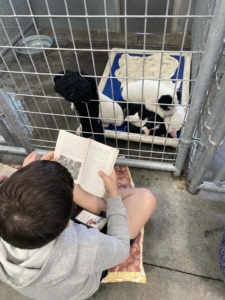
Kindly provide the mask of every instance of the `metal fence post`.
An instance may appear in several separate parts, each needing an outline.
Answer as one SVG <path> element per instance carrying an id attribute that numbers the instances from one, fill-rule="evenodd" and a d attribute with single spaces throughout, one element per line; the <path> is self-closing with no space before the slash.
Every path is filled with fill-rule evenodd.
<path id="1" fill-rule="evenodd" d="M 212 113 L 208 118 L 204 125 L 204 127 L 201 134 L 201 138 L 196 150 L 196 152 L 193 160 L 191 169 L 189 172 L 188 176 L 188 180 L 192 179 L 195 173 L 199 168 L 201 159 L 205 149 L 207 142 L 213 131 L 218 121 L 219 116 L 224 112 L 225 103 L 224 99 L 225 91 L 225 76 L 223 76 L 221 83 L 221 89 L 217 91 L 212 110 Z"/>
<path id="2" fill-rule="evenodd" d="M 198 190 L 199 186 L 203 179 L 204 175 L 208 168 L 214 156 L 215 152 L 218 148 L 218 147 L 223 140 L 225 133 L 225 110 L 223 110 L 223 112 L 220 117 L 218 122 L 211 136 L 208 141 L 206 151 L 205 149 L 204 156 L 201 162 L 201 166 L 198 170 L 193 177 L 189 187 L 189 192 L 194 193 Z"/>
<path id="3" fill-rule="evenodd" d="M 176 170 L 174 173 L 175 176 L 180 176 L 184 164 L 189 151 L 190 145 L 195 127 L 200 117 L 202 108 L 205 101 L 205 96 L 206 96 L 208 87 L 216 64 L 219 58 L 220 50 L 225 33 L 225 20 L 224 16 L 225 6 L 225 0 L 218 0 L 214 11 L 214 15 L 206 44 L 204 56 L 203 56 L 196 83 L 193 92 L 191 100 L 191 104 L 188 115 L 184 131 L 179 148 L 178 152 L 175 166 Z"/>
<path id="4" fill-rule="evenodd" d="M 220 187 L 225 184 L 225 163 L 220 171 L 215 177 L 213 181 L 213 182 L 215 185 Z"/>
<path id="5" fill-rule="evenodd" d="M 20 140 L 21 144 L 25 149 L 27 153 L 29 153 L 33 151 L 33 149 L 32 145 L 29 140 L 26 132 L 18 120 L 19 120 L 18 113 L 15 111 L 13 111 L 9 104 L 11 100 L 9 96 L 3 93 L 1 89 L 0 90 L 0 104 L 1 110 L 9 124 L 9 125 L 15 133 L 19 140 Z"/>
<path id="6" fill-rule="evenodd" d="M 9 130 L 5 124 L 3 120 L 0 119 L 0 133 L 4 139 L 6 143 L 10 146 L 16 146 L 16 143 L 12 135 Z"/>

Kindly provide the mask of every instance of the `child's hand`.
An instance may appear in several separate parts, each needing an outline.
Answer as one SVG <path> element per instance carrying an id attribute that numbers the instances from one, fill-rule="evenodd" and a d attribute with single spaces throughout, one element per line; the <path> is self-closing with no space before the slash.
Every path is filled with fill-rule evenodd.
<path id="1" fill-rule="evenodd" d="M 114 169 L 113 170 L 110 176 L 107 176 L 103 171 L 99 171 L 99 175 L 102 179 L 104 182 L 105 187 L 107 194 L 108 192 L 108 197 L 111 198 L 118 196 L 118 192 L 117 179 L 116 173 Z"/>
<path id="2" fill-rule="evenodd" d="M 8 179 L 8 177 L 4 175 L 0 176 L 0 187 L 4 181 Z"/>
<path id="3" fill-rule="evenodd" d="M 54 161 L 58 162 L 59 160 L 59 158 L 58 157 L 54 157 L 54 151 L 50 151 L 52 152 L 49 152 L 45 154 L 41 157 L 41 160 L 45 160 Z"/>
<path id="4" fill-rule="evenodd" d="M 24 167 L 33 162 L 36 161 L 40 160 L 40 155 L 36 152 L 34 151 L 31 153 L 24 159 L 22 167 Z"/>

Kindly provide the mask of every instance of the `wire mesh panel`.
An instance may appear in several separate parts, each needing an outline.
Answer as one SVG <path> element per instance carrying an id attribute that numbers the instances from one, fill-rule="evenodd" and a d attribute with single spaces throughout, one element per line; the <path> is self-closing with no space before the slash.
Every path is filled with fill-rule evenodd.
<path id="1" fill-rule="evenodd" d="M 192 50 L 196 51 L 198 53 L 194 53 L 192 59 L 192 79 L 195 79 L 197 76 L 201 61 L 202 56 L 204 52 L 205 47 L 208 36 L 209 31 L 211 24 L 212 19 L 208 16 L 213 15 L 216 3 L 216 0 L 208 0 L 204 1 L 198 0 L 196 1 L 195 10 L 195 14 L 204 16 L 205 14 L 205 18 L 197 18 L 197 17 L 193 19 L 191 35 L 191 42 Z"/>
<path id="2" fill-rule="evenodd" d="M 158 16 L 152 8 L 152 1 L 148 0 L 143 1 L 143 6 L 138 15 L 132 10 L 129 1 L 115 1 L 103 0 L 99 1 L 82 0 L 75 2 L 67 0 L 62 0 L 57 3 L 51 0 L 33 1 L 21 1 L 21 9 L 17 9 L 18 1 L 13 2 L 8 0 L 9 11 L 1 9 L 1 23 L 6 39 L 1 45 L 3 49 L 10 48 L 11 60 L 7 60 L 2 55 L 2 61 L 0 85 L 3 91 L 11 100 L 11 106 L 18 114 L 22 125 L 26 130 L 33 148 L 48 150 L 54 149 L 59 129 L 63 129 L 78 134 L 92 136 L 94 131 L 91 121 L 89 133 L 80 127 L 80 116 L 78 112 L 76 98 L 68 99 L 55 92 L 56 78 L 60 79 L 70 71 L 77 72 L 76 76 L 84 78 L 95 86 L 99 86 L 96 97 L 91 95 L 91 101 L 99 104 L 99 115 L 95 116 L 93 111 L 86 107 L 87 113 L 81 118 L 87 121 L 100 119 L 105 129 L 98 134 L 103 135 L 103 142 L 120 149 L 120 153 L 130 159 L 157 162 L 159 167 L 163 162 L 173 166 L 176 161 L 178 146 L 182 136 L 189 107 L 189 94 L 190 84 L 196 77 L 198 66 L 201 62 L 199 58 L 204 52 L 204 44 L 213 14 L 215 1 L 197 1 L 200 3 L 207 2 L 207 9 L 199 9 L 196 15 L 192 13 L 196 1 L 162 1 L 161 10 Z M 31 45 L 25 41 L 23 49 L 27 53 L 23 56 L 18 55 L 18 46 L 14 43 L 11 35 L 7 34 L 7 24 L 12 18 L 15 22 L 23 39 L 27 36 L 23 31 L 23 24 L 18 20 L 32 21 L 33 29 L 28 34 L 38 36 L 36 45 Z M 197 33 L 199 38 L 202 29 L 204 32 L 204 39 L 197 44 L 196 39 L 191 50 L 189 28 L 193 22 L 203 24 Z M 135 110 L 135 114 L 139 119 L 134 122 L 125 119 L 128 115 L 130 104 L 138 104 L 139 108 Z M 41 39 L 43 35 L 50 37 L 53 41 L 52 47 L 48 46 L 45 50 L 51 50 L 50 54 L 44 51 Z M 129 92 L 130 84 L 140 82 L 137 98 L 133 98 L 133 92 Z M 173 116 L 178 105 L 183 109 L 180 121 L 173 121 Z M 195 68 L 190 79 L 190 64 L 192 55 L 195 55 Z M 175 66 L 174 70 L 166 73 L 167 60 L 172 61 Z M 170 126 L 178 122 L 180 126 L 174 133 L 169 130 Z M 39 51 L 43 54 L 37 59 L 29 49 Z M 154 92 L 147 94 L 147 86 L 151 83 L 154 87 Z M 168 92 L 170 97 L 167 103 L 159 101 L 162 96 L 168 96 Z M 139 132 L 132 132 L 131 128 L 139 123 Z M 124 73 L 118 77 L 118 73 L 123 61 Z M 137 21 L 142 28 L 135 32 L 135 25 Z M 176 23 L 180 19 L 182 24 L 176 32 Z M 133 64 L 132 58 L 139 59 L 138 65 Z M 157 129 L 164 127 L 164 133 L 158 133 Z M 149 66 L 147 61 L 155 59 L 154 63 Z M 71 102 L 75 103 L 75 111 L 71 109 Z M 108 108 L 107 113 L 104 117 L 104 106 Z M 178 12 L 177 7 L 182 7 L 182 14 Z M 182 93 L 179 101 L 177 91 Z M 74 72 L 69 79 L 74 80 Z M 142 113 L 147 110 L 147 117 Z M 117 121 L 124 123 L 119 126 Z M 118 109 L 121 114 L 115 114 Z M 85 88 L 81 93 L 86 94 Z M 123 89 L 127 91 L 125 96 Z"/>
<path id="3" fill-rule="evenodd" d="M 22 14 L 23 16 L 24 14 L 28 15 L 29 13 L 28 5 L 26 0 L 1 0 L 0 3 L 0 15 L 2 15 L 1 19 L 0 30 L 0 45 L 8 45 L 8 40 L 7 36 L 12 40 L 14 39 L 19 32 L 20 28 L 22 30 L 27 27 L 27 25 L 31 19 L 25 18 L 20 18 L 16 19 L 14 13 L 18 15 Z M 5 18 L 4 15 L 11 15 L 11 17 L 9 17 Z"/>
<path id="4" fill-rule="evenodd" d="M 191 182 L 189 189 L 194 193 L 201 188 L 219 192 L 225 192 L 224 179 L 225 181 L 224 160 L 224 149 L 223 140 L 225 135 L 224 124 L 224 114 L 225 110 L 224 99 L 225 86 L 224 67 L 224 42 L 221 47 L 219 58 L 207 92 L 206 99 L 202 111 L 201 117 L 196 127 L 195 136 L 197 141 L 193 146 L 190 153 L 190 166 L 189 178 Z"/>
<path id="5" fill-rule="evenodd" d="M 223 43 L 221 46 L 220 57 L 216 66 L 215 67 L 215 71 L 213 75 L 212 73 L 212 78 L 208 88 L 207 94 L 205 98 L 205 102 L 201 113 L 201 116 L 197 125 L 193 136 L 196 141 L 199 141 L 202 135 L 202 134 L 206 129 L 205 130 L 205 125 L 209 117 L 211 116 L 213 108 L 215 108 L 215 100 L 216 94 L 221 88 L 221 82 L 224 76 L 225 64 L 225 55 L 224 48 L 225 44 Z M 190 152 L 190 163 L 189 167 L 192 168 L 192 164 L 194 156 L 195 156 L 196 148 L 198 146 L 198 142 L 197 142 L 195 143 L 194 143 L 192 148 Z M 222 106 L 219 108 L 222 109 Z"/>
<path id="6" fill-rule="evenodd" d="M 205 100 L 198 123 L 196 124 L 196 128 L 193 136 L 196 141 L 199 141 L 201 137 L 204 130 L 204 127 L 209 116 L 211 115 L 215 100 L 216 92 L 221 89 L 221 85 L 220 85 L 222 78 L 224 75 L 224 69 L 225 65 L 224 58 L 224 44 L 221 40 L 221 46 L 219 59 L 216 63 L 208 88 L 207 93 L 205 96 Z M 193 22 L 192 31 L 192 49 L 197 51 L 200 53 L 194 53 L 192 57 L 192 92 L 193 90 L 198 73 L 205 47 L 212 19 L 210 18 L 203 18 L 201 19 L 195 18 Z M 215 9 L 216 1 L 210 0 L 206 1 L 202 1 L 198 0 L 196 3 L 196 7 L 195 10 L 196 14 L 201 13 L 206 15 L 213 14 Z M 195 155 L 198 144 L 197 142 L 193 144 L 190 153 L 190 161 L 189 168 L 192 168 L 193 159 Z"/>

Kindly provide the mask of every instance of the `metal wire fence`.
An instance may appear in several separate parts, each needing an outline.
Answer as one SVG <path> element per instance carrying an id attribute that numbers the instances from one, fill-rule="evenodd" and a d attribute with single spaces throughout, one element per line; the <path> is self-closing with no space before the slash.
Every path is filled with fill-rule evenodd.
<path id="1" fill-rule="evenodd" d="M 0 13 L 1 17 L 0 28 L 0 45 L 2 46 L 6 46 L 10 43 L 8 43 L 8 38 L 13 44 L 16 43 L 21 37 L 20 31 L 21 29 L 24 33 L 25 32 L 32 26 L 32 23 L 31 18 L 25 17 L 27 18 L 22 18 L 16 19 L 15 14 L 21 15 L 19 14 L 29 15 L 29 11 L 28 7 L 27 2 L 26 0 L 1 0 L 0 3 Z M 8 48 L 3 48 L 0 50 L 2 55 L 6 54 Z M 8 15 L 7 19 L 6 17 L 5 19 L 4 15 Z"/>
<path id="2" fill-rule="evenodd" d="M 108 88 L 110 98 L 116 102 L 122 101 L 120 90 L 120 81 L 127 85 L 130 80 L 142 80 L 142 85 L 140 94 L 141 112 L 148 101 L 144 99 L 144 80 L 158 81 L 157 100 L 159 96 L 160 86 L 169 80 L 173 87 L 173 97 L 179 87 L 182 93 L 182 106 L 185 114 L 179 131 L 176 138 L 172 138 L 167 130 L 163 136 L 157 136 L 156 129 L 149 135 L 130 132 L 128 123 L 126 129 L 117 127 L 107 127 L 103 134 L 105 143 L 118 148 L 129 161 L 138 161 L 135 166 L 145 166 L 149 163 L 150 167 L 180 172 L 185 159 L 185 154 L 178 155 L 183 142 L 185 131 L 192 126 L 188 120 L 190 95 L 195 96 L 194 88 L 206 49 L 206 44 L 210 30 L 216 4 L 215 0 L 201 1 L 186 1 L 173 1 L 167 0 L 161 8 L 162 13 L 158 15 L 151 13 L 151 0 L 143 1 L 143 14 L 130 13 L 129 1 L 121 1 L 122 9 L 121 14 L 116 4 L 113 11 L 111 1 L 103 0 L 97 2 L 101 8 L 97 13 L 93 13 L 93 7 L 88 0 L 78 1 L 83 6 L 81 10 L 76 10 L 74 6 L 66 0 L 60 1 L 60 11 L 51 0 L 45 0 L 38 3 L 31 1 L 15 1 L 7 0 L 0 8 L 0 39 L 2 51 L 0 55 L 2 62 L 1 67 L 0 86 L 12 110 L 16 115 L 30 143 L 30 148 L 46 150 L 54 149 L 60 128 L 76 134 L 80 123 L 80 116 L 70 108 L 70 104 L 54 91 L 54 78 L 59 72 L 69 70 L 87 73 L 86 78 L 93 78 L 99 91 L 106 94 Z M 42 35 L 46 35 L 52 38 L 54 44 L 43 51 L 43 45 L 31 46 L 26 42 L 24 48 L 27 52 L 27 58 L 18 55 L 14 38 L 9 32 L 7 25 L 13 26 L 23 39 L 27 36 L 23 26 L 32 21 L 32 31 L 28 34 L 37 35 L 39 41 Z M 214 94 L 216 87 L 212 85 L 210 96 L 205 97 L 203 110 L 199 117 L 195 119 L 195 130 L 189 136 L 199 139 L 206 115 L 210 113 L 210 108 L 213 104 Z M 177 68 L 169 79 L 163 72 L 165 54 L 177 60 Z M 141 58 L 140 73 L 137 77 L 129 73 L 129 64 L 127 54 Z M 160 56 L 154 77 L 147 75 L 148 68 L 145 63 L 146 59 L 156 54 Z M 115 74 L 115 65 L 119 68 L 119 59 L 125 53 L 125 74 L 118 80 Z M 159 19 L 164 28 L 157 32 L 151 32 L 151 26 L 153 19 L 156 24 Z M 138 20 L 141 20 L 142 30 L 138 32 L 130 32 Z M 42 58 L 36 59 L 29 50 L 41 50 L 43 54 Z M 217 62 L 218 67 L 215 76 L 216 84 L 219 85 L 219 69 L 222 64 Z M 182 20 L 183 27 L 173 34 L 178 20 Z M 186 11 L 181 13 L 177 8 L 177 2 L 180 10 L 183 2 L 186 6 Z M 111 123 L 116 122 L 115 108 L 114 104 Z M 87 119 L 94 119 L 92 112 L 88 110 Z M 10 50 L 10 59 L 6 59 L 4 52 Z M 7 120 L 10 129 L 15 133 L 15 129 L 10 128 L 11 121 L 8 116 Z M 156 114 L 160 108 L 155 99 Z M 140 127 L 144 126 L 144 120 L 140 120 Z M 192 23 L 191 40 L 189 29 Z M 50 55 L 46 54 L 45 50 L 51 50 Z M 99 94 L 100 100 L 93 100 L 104 103 Z M 167 123 L 172 123 L 171 115 Z M 175 6 L 171 14 L 171 5 Z M 125 32 L 119 32 L 122 27 Z M 131 99 L 126 102 L 127 107 Z M 97 30 L 100 25 L 101 31 Z M 3 8 L 7 4 L 7 9 Z"/>

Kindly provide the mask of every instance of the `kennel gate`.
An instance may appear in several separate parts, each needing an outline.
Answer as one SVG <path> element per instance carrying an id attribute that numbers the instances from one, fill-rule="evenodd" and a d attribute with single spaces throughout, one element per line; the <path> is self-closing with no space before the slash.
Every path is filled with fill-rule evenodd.
<path id="1" fill-rule="evenodd" d="M 59 71 L 69 69 L 83 71 L 94 77 L 100 91 L 104 91 L 106 80 L 111 90 L 111 98 L 116 101 L 114 87 L 115 75 L 112 70 L 115 55 L 121 54 L 141 55 L 142 62 L 140 80 L 146 79 L 144 61 L 149 55 L 160 54 L 161 57 L 157 75 L 154 80 L 164 81 L 169 79 L 161 76 L 163 68 L 163 54 L 168 54 L 177 57 L 178 67 L 172 80 L 175 86 L 181 85 L 183 96 L 186 100 L 182 104 L 186 111 L 184 127 L 177 139 L 173 140 L 167 136 L 163 137 L 139 135 L 134 136 L 130 133 L 125 133 L 116 128 L 106 128 L 105 139 L 106 143 L 120 149 L 120 155 L 126 157 L 117 159 L 118 164 L 162 170 L 173 171 L 176 176 L 180 175 L 190 147 L 194 145 L 191 151 L 191 162 L 194 158 L 195 145 L 200 143 L 201 129 L 198 125 L 207 119 L 208 113 L 203 109 L 209 101 L 207 94 L 212 77 L 215 73 L 215 66 L 220 67 L 220 58 L 224 29 L 223 11 L 225 11 L 225 0 L 194 1 L 170 0 L 161 1 L 158 8 L 159 14 L 151 13 L 151 1 L 146 0 L 140 1 L 138 15 L 130 9 L 129 0 L 119 1 L 91 1 L 85 0 L 77 1 L 76 6 L 69 0 L 58 1 L 57 6 L 53 0 L 33 1 L 21 1 L 20 10 L 16 6 L 16 1 L 6 0 L 8 10 L 0 6 L 1 13 L 0 17 L 1 65 L 1 76 L 0 80 L 1 90 L 0 99 L 1 109 L 5 123 L 16 143 L 16 147 L 0 145 L 0 151 L 14 153 L 25 153 L 35 149 L 41 153 L 54 149 L 59 129 L 63 129 L 75 133 L 79 123 L 79 116 L 70 110 L 70 103 L 63 100 L 59 95 L 54 92 L 54 83 L 53 79 Z M 29 51 L 26 59 L 18 56 L 16 50 L 16 43 L 19 35 L 23 38 L 31 35 L 44 35 L 51 36 L 53 43 L 49 56 L 44 53 L 42 58 L 38 60 L 33 58 Z M 181 62 L 192 55 L 192 62 L 191 69 L 187 62 L 185 76 L 179 78 L 179 72 L 181 68 Z M 152 32 L 150 24 L 154 19 L 154 24 L 163 24 L 159 32 Z M 130 32 L 137 22 L 142 28 L 142 32 Z M 126 73 L 123 80 L 130 79 L 126 60 Z M 11 23 L 13 27 L 14 36 L 6 25 Z M 215 97 L 211 96 L 212 104 Z M 27 50 L 32 48 L 26 45 Z M 41 46 L 35 48 L 42 50 Z"/>

